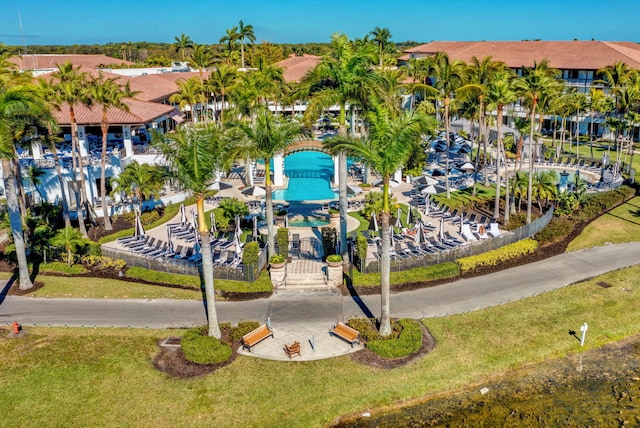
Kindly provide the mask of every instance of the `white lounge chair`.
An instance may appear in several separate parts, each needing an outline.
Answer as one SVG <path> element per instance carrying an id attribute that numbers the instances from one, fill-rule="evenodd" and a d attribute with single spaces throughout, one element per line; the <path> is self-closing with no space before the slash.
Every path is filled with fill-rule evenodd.
<path id="1" fill-rule="evenodd" d="M 481 240 L 484 239 L 488 239 L 489 237 L 489 235 L 488 235 L 484 225 L 482 224 L 476 224 L 476 233 Z"/>
<path id="2" fill-rule="evenodd" d="M 490 223 L 490 225 L 489 234 L 495 237 L 499 236 L 501 233 L 501 232 L 498 227 L 498 223 Z"/>
<path id="3" fill-rule="evenodd" d="M 477 241 L 477 239 L 473 233 L 471 232 L 469 224 L 464 223 L 462 226 L 462 235 L 466 241 Z"/>

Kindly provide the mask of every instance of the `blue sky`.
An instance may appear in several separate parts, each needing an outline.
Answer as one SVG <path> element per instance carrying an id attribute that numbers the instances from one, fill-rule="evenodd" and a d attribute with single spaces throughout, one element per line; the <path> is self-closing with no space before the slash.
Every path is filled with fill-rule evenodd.
<path id="1" fill-rule="evenodd" d="M 552 0 L 442 0 L 438 2 L 430 0 L 325 0 L 321 1 L 289 0 L 209 0 L 201 1 L 130 0 L 2 1 L 0 19 L 0 41 L 10 45 L 22 44 L 18 15 L 20 11 L 26 44 L 102 44 L 108 42 L 138 41 L 173 42 L 175 36 L 185 33 L 196 43 L 217 43 L 223 34 L 240 20 L 252 25 L 258 42 L 267 41 L 278 43 L 327 42 L 333 32 L 345 33 L 351 38 L 362 37 L 376 26 L 389 28 L 395 41 L 415 40 L 421 42 L 436 40 L 521 40 L 526 39 L 640 41 L 637 20 L 640 15 L 640 0 L 580 1 Z"/>

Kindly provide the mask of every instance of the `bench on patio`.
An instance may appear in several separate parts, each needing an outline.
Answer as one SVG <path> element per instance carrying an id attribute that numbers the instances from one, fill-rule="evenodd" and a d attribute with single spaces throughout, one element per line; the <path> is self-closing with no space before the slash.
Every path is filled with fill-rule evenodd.
<path id="1" fill-rule="evenodd" d="M 251 351 L 251 347 L 270 336 L 274 338 L 273 330 L 269 328 L 266 324 L 264 324 L 249 333 L 245 334 L 242 338 L 242 347 L 247 348 L 250 353 Z"/>
<path id="2" fill-rule="evenodd" d="M 285 352 L 286 354 L 290 359 L 296 354 L 301 357 L 300 348 L 300 343 L 296 341 L 291 345 L 289 345 L 285 344 Z"/>
<path id="3" fill-rule="evenodd" d="M 359 343 L 359 332 L 356 330 L 348 326 L 341 322 L 339 322 L 329 331 L 330 335 L 334 335 L 341 338 L 346 341 L 350 343 L 352 348 L 354 343 Z"/>

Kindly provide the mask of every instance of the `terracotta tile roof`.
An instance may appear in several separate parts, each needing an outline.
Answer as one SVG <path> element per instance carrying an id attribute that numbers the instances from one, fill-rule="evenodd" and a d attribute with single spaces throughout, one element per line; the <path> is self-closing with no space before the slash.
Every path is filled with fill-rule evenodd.
<path id="1" fill-rule="evenodd" d="M 177 83 L 180 80 L 187 80 L 193 77 L 200 77 L 199 72 L 177 72 L 175 73 L 152 74 L 134 77 L 124 77 L 130 82 L 130 86 L 133 91 L 138 91 L 141 93 L 135 98 L 146 101 L 161 101 L 167 98 L 171 95 L 179 91 Z M 203 75 L 203 79 L 207 79 L 210 73 L 206 72 Z"/>
<path id="2" fill-rule="evenodd" d="M 322 57 L 313 55 L 305 55 L 303 56 L 292 56 L 275 64 L 284 69 L 284 73 L 283 73 L 285 81 L 290 82 L 300 82 L 302 78 L 322 60 Z"/>
<path id="3" fill-rule="evenodd" d="M 57 63 L 61 65 L 68 61 L 77 66 L 78 65 L 92 69 L 96 69 L 100 65 L 119 65 L 121 64 L 132 65 L 132 62 L 127 61 L 102 55 L 71 54 L 67 55 L 51 54 L 29 54 L 23 57 L 13 56 L 8 60 L 22 69 L 43 69 L 56 68 Z"/>
<path id="4" fill-rule="evenodd" d="M 596 70 L 611 65 L 618 61 L 622 61 L 632 68 L 640 68 L 640 44 L 627 42 L 581 41 L 525 41 L 511 42 L 493 41 L 471 42 L 453 42 L 437 41 L 408 49 L 403 52 L 420 56 L 426 56 L 440 51 L 447 52 L 450 58 L 458 60 L 468 61 L 474 56 L 480 59 L 490 56 L 495 60 L 505 62 L 510 68 L 519 68 L 523 66 L 533 66 L 534 61 L 548 60 L 550 67 L 561 69 Z"/>
<path id="5" fill-rule="evenodd" d="M 126 103 L 129 107 L 130 112 L 125 112 L 115 108 L 110 108 L 107 113 L 108 120 L 111 125 L 141 125 L 163 116 L 168 115 L 175 111 L 174 106 L 142 101 L 133 99 L 127 99 Z M 77 123 L 83 125 L 100 125 L 102 118 L 102 110 L 100 106 L 94 106 L 90 108 L 84 105 L 77 104 L 73 107 Z M 70 126 L 70 118 L 68 105 L 61 105 L 60 111 L 54 111 L 54 115 L 58 123 L 63 126 Z"/>

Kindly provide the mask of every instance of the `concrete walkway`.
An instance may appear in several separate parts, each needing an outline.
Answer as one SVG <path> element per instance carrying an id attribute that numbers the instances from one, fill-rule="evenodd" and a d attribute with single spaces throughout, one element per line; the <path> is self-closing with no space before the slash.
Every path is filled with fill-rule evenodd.
<path id="1" fill-rule="evenodd" d="M 640 263 L 640 242 L 626 244 L 608 245 L 560 255 L 541 261 L 480 277 L 460 280 L 448 284 L 391 295 L 391 316 L 396 317 L 423 318 L 466 312 L 524 298 L 563 287 L 608 272 Z M 299 341 L 302 347 L 302 358 L 295 357 L 296 361 L 327 358 L 355 351 L 345 342 L 328 334 L 329 329 L 338 321 L 345 321 L 353 317 L 380 316 L 380 295 L 342 297 L 335 292 L 285 291 L 266 299 L 243 302 L 216 302 L 219 321 L 237 323 L 246 319 L 270 323 L 275 333 L 275 339 L 268 339 L 257 345 L 249 355 L 262 358 L 285 360 L 283 345 Z M 181 328 L 205 324 L 203 302 L 182 300 L 31 298 L 0 295 L 0 324 L 8 325 L 15 320 L 26 326 L 83 326 L 153 328 Z M 310 347 L 315 340 L 316 348 Z"/>

